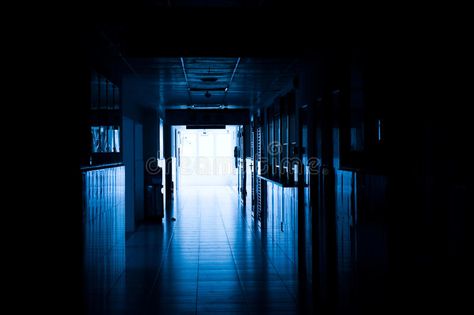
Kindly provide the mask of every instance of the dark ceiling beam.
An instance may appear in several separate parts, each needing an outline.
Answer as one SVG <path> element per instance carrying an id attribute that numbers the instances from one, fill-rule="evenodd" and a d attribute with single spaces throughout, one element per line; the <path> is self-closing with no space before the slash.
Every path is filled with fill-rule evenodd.
<path id="1" fill-rule="evenodd" d="M 227 109 L 215 110 L 211 109 L 205 110 L 191 110 L 193 109 L 183 110 L 170 109 L 165 111 L 165 115 L 166 123 L 170 125 L 192 125 L 196 126 L 203 125 L 244 125 L 249 124 L 250 118 L 250 114 L 248 109 Z"/>
<path id="2" fill-rule="evenodd" d="M 187 89 L 191 92 L 197 92 L 214 91 L 218 91 L 225 92 L 227 91 L 227 87 L 208 87 L 210 88 L 202 87 L 191 87 Z"/>

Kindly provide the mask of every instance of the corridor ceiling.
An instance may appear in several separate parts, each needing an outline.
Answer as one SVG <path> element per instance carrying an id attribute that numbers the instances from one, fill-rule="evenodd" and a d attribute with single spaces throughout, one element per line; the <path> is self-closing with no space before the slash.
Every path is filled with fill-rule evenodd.
<path id="1" fill-rule="evenodd" d="M 304 18 L 286 7 L 282 10 L 268 10 L 280 1 L 173 1 L 159 1 L 145 0 L 131 5 L 114 5 L 115 10 L 111 11 L 109 6 L 104 5 L 102 9 L 91 9 L 89 21 L 82 36 L 88 49 L 91 67 L 118 84 L 127 76 L 140 80 L 142 91 L 136 91 L 151 98 L 142 100 L 143 105 L 168 109 L 211 108 L 258 108 L 269 104 L 292 88 L 303 58 L 314 55 L 316 45 L 311 41 L 302 39 L 298 36 L 301 30 L 309 29 L 311 18 Z M 318 31 L 313 31 L 310 35 L 319 38 Z M 292 23 L 296 17 L 299 23 Z"/>
<path id="2" fill-rule="evenodd" d="M 130 66 L 137 75 L 150 85 L 152 89 L 156 91 L 160 98 L 160 106 L 176 109 L 198 108 L 251 108 L 258 107 L 272 101 L 274 97 L 287 91 L 291 87 L 295 74 L 296 59 L 286 58 L 217 57 L 168 57 L 164 58 L 133 58 L 128 60 Z"/>

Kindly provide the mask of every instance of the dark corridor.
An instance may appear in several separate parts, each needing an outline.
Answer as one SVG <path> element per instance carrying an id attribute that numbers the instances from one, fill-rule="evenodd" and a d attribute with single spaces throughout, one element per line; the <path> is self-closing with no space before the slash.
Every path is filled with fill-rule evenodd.
<path id="1" fill-rule="evenodd" d="M 467 244 L 467 211 L 472 205 L 466 134 L 469 116 L 455 94 L 442 95 L 459 82 L 426 60 L 430 47 L 418 47 L 410 38 L 379 40 L 375 46 L 367 44 L 362 33 L 352 38 L 345 32 L 314 30 L 310 11 L 285 8 L 284 4 L 266 1 L 145 1 L 128 6 L 119 3 L 105 16 L 110 4 L 99 6 L 79 36 L 80 58 L 74 69 L 79 113 L 81 200 L 81 301 L 85 314 L 383 314 L 393 312 L 428 312 L 443 306 L 456 310 L 463 306 Z M 214 177 L 203 174 L 193 179 L 193 186 L 181 187 L 179 174 L 186 161 L 179 132 L 188 134 L 189 147 L 198 152 L 209 130 L 214 130 L 213 152 L 230 166 L 232 186 L 211 186 Z M 227 25 L 225 37 L 211 32 L 218 25 Z M 190 160 L 198 168 L 208 162 L 199 155 Z M 179 21 L 186 31 L 174 25 Z M 288 23 L 297 16 L 299 23 Z M 443 100 L 443 107 L 432 105 Z"/>

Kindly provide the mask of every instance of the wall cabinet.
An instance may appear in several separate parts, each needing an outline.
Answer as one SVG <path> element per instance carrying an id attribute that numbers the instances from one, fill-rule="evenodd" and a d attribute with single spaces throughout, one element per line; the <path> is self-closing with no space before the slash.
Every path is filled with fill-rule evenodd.
<path id="1" fill-rule="evenodd" d="M 90 85 L 90 101 L 88 125 L 90 141 L 89 142 L 89 165 L 96 165 L 122 162 L 122 137 L 121 133 L 122 117 L 120 90 L 118 86 L 99 73 L 91 70 Z"/>

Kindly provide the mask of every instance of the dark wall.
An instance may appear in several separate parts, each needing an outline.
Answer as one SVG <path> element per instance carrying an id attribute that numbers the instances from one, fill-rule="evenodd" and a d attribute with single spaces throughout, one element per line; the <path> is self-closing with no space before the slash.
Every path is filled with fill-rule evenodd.
<path id="1" fill-rule="evenodd" d="M 366 313 L 411 307 L 418 310 L 437 308 L 431 301 L 434 297 L 447 305 L 453 302 L 457 306 L 465 295 L 462 291 L 463 275 L 467 269 L 467 209 L 471 208 L 468 162 L 470 155 L 467 148 L 469 119 L 461 96 L 465 88 L 458 76 L 439 65 L 429 62 L 426 57 L 434 52 L 426 48 L 408 49 L 404 46 L 389 45 L 385 43 L 370 49 L 327 50 L 302 59 L 296 73 L 295 96 L 299 127 L 298 148 L 303 164 L 309 165 L 308 158 L 315 158 L 318 164 L 304 181 L 308 186 L 298 195 L 299 233 L 298 259 L 306 262 L 305 278 L 312 284 L 315 305 L 323 311 Z M 278 217 L 278 211 L 291 209 L 272 185 L 266 188 L 266 215 L 267 227 L 274 228 L 273 219 Z M 260 115 L 254 110 L 253 117 L 262 122 L 268 120 L 266 109 L 260 108 Z M 264 126 L 263 147 L 268 139 L 268 130 Z M 433 92 L 435 86 L 439 93 Z"/>
<path id="2" fill-rule="evenodd" d="M 313 141 L 310 145 L 312 154 L 321 159 L 321 172 L 314 176 L 313 205 L 319 219 L 315 234 L 316 248 L 321 248 L 315 267 L 323 280 L 320 284 L 320 290 L 323 307 L 335 308 L 337 312 L 343 313 L 354 309 L 360 312 L 370 312 L 385 306 L 390 295 L 387 289 L 387 274 L 390 268 L 388 258 L 389 252 L 387 214 L 389 203 L 388 197 L 389 167 L 385 153 L 385 143 L 378 138 L 378 130 L 374 128 L 378 120 L 385 122 L 385 100 L 389 98 L 388 94 L 383 94 L 384 81 L 382 76 L 377 81 L 367 61 L 370 57 L 371 51 L 354 49 L 327 56 L 318 80 L 321 87 L 320 93 L 310 102 L 313 123 Z"/>
<path id="3" fill-rule="evenodd" d="M 470 204 L 467 199 L 469 188 L 465 166 L 467 157 L 465 139 L 467 119 L 463 107 L 458 101 L 457 93 L 448 92 L 453 83 L 449 82 L 452 77 L 442 66 L 437 67 L 425 57 L 434 51 L 424 47 L 415 50 L 380 48 L 356 52 L 352 59 L 349 100 L 342 98 L 343 113 L 337 121 L 341 136 L 340 167 L 351 171 L 358 177 L 353 186 L 357 191 L 353 199 L 357 202 L 358 220 L 355 225 L 354 238 L 357 243 L 355 277 L 357 305 L 361 311 L 370 311 L 378 304 L 383 310 L 392 307 L 403 309 L 407 304 L 418 310 L 435 309 L 432 299 L 438 299 L 451 306 L 462 297 L 460 275 L 466 270 L 465 261 L 467 228 L 463 220 Z M 348 149 L 350 140 L 344 139 L 344 131 L 363 125 L 363 141 L 359 149 Z M 382 120 L 382 140 L 378 140 L 376 121 Z M 350 106 L 345 114 L 344 105 L 347 100 Z M 449 293 L 444 289 L 448 286 L 452 288 Z M 434 93 L 435 86 L 440 93 Z M 341 193 L 336 188 L 336 195 Z"/>
<path id="4" fill-rule="evenodd" d="M 143 124 L 144 128 L 143 137 L 144 141 L 143 154 L 145 161 L 152 157 L 158 158 L 159 144 L 160 139 L 159 134 L 159 113 L 154 109 L 149 108 L 143 110 Z"/>
<path id="5" fill-rule="evenodd" d="M 146 184 L 148 172 L 146 168 L 150 161 L 155 162 L 157 158 L 157 154 L 159 146 L 159 113 L 153 106 L 154 95 L 146 82 L 135 76 L 126 76 L 122 78 L 122 88 L 123 94 L 122 98 L 123 114 L 124 121 L 123 125 L 124 161 L 126 169 L 126 199 L 127 231 L 132 232 L 145 219 L 150 215 L 147 205 Z"/>
<path id="6" fill-rule="evenodd" d="M 82 172 L 84 196 L 83 211 L 83 267 L 84 275 L 83 292 L 85 306 L 90 314 L 100 312 L 108 291 L 114 286 L 125 270 L 126 266 L 125 221 L 125 171 L 123 166 L 84 171 Z M 101 286 L 96 285 L 101 282 Z"/>
<path id="7" fill-rule="evenodd" d="M 464 294 L 461 288 L 466 270 L 466 245 L 467 227 L 464 219 L 471 202 L 467 198 L 470 189 L 468 184 L 469 172 L 466 167 L 469 155 L 466 150 L 466 135 L 469 119 L 461 99 L 464 92 L 462 81 L 457 74 L 446 68 L 446 58 L 452 55 L 440 55 L 430 47 L 425 47 L 412 52 L 404 58 L 405 64 L 397 64 L 398 69 L 392 69 L 395 79 L 403 79 L 403 88 L 394 93 L 396 102 L 388 111 L 392 128 L 387 131 L 387 141 L 390 134 L 390 153 L 393 157 L 391 167 L 390 211 L 391 241 L 391 261 L 396 269 L 394 273 L 394 283 L 399 284 L 409 280 L 411 284 L 407 291 L 410 300 L 416 302 L 420 309 L 434 298 L 441 300 L 452 308 L 457 309 Z M 457 58 L 450 58 L 453 69 L 462 66 Z M 440 63 L 434 63 L 425 57 L 434 54 Z"/>

